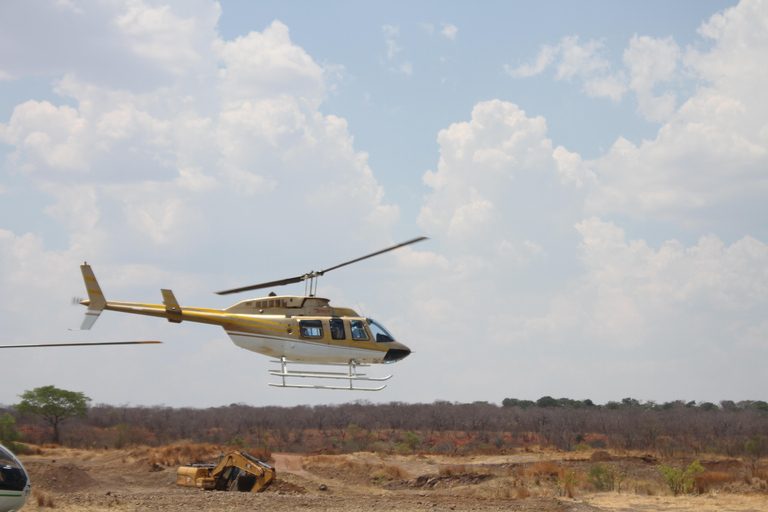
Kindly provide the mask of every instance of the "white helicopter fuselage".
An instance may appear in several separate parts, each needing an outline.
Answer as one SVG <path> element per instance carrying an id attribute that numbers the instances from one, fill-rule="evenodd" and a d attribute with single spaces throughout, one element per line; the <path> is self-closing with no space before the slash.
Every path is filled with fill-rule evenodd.
<path id="1" fill-rule="evenodd" d="M 249 332 L 226 330 L 228 335 L 235 345 L 247 350 L 279 359 L 284 358 L 290 361 L 313 363 L 344 363 L 353 360 L 360 364 L 383 363 L 387 352 L 360 343 L 356 346 L 352 343 L 341 345 L 340 340 L 318 339 L 305 339 L 300 336 L 291 337 L 284 335 L 272 335 Z M 287 326 L 286 331 L 292 327 Z"/>

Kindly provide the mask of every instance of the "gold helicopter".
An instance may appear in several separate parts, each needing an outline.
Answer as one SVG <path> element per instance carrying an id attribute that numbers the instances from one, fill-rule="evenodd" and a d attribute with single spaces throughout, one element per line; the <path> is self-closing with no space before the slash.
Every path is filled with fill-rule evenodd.
<path id="1" fill-rule="evenodd" d="M 267 297 L 244 300 L 223 310 L 180 306 L 171 290 L 162 289 L 163 304 L 152 304 L 110 301 L 106 300 L 90 266 L 86 263 L 80 266 L 89 298 L 78 303 L 88 307 L 80 329 L 89 330 L 104 310 L 165 318 L 174 324 L 185 321 L 221 325 L 234 344 L 241 348 L 276 358 L 273 362 L 280 363 L 280 369 L 270 370 L 270 374 L 280 378 L 280 382 L 269 384 L 276 387 L 378 391 L 387 387 L 358 387 L 353 384 L 358 381 L 385 381 L 393 376 L 371 377 L 357 372 L 358 368 L 376 364 L 394 363 L 408 356 L 412 351 L 399 341 L 380 323 L 370 318 L 366 318 L 349 308 L 331 306 L 329 299 L 316 297 L 317 279 L 329 271 L 426 239 L 419 237 L 320 271 L 312 271 L 295 277 L 217 292 L 222 295 L 305 282 L 305 296 L 271 294 Z M 305 378 L 327 380 L 348 380 L 348 385 L 293 384 L 291 378 Z M 296 364 L 323 366 L 345 366 L 347 371 L 292 370 L 287 367 Z"/>

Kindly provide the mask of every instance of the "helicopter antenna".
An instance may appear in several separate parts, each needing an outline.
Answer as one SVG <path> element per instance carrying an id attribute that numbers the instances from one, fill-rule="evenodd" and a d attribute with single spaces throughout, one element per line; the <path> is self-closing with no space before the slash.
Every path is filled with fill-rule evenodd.
<path id="1" fill-rule="evenodd" d="M 223 295 L 265 288 L 285 285 L 305 281 L 305 296 L 309 290 L 309 296 L 314 296 L 317 290 L 317 278 L 321 276 L 325 273 L 362 260 L 388 252 L 395 249 L 427 239 L 427 237 L 421 236 L 390 247 L 343 263 L 320 271 L 311 271 L 302 275 L 284 279 L 238 288 L 221 291 L 215 293 L 219 295 Z"/>

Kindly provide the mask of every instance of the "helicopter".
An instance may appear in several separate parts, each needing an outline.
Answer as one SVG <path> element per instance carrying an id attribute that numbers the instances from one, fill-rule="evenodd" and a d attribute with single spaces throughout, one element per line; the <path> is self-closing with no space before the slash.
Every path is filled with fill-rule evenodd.
<path id="1" fill-rule="evenodd" d="M 266 297 L 243 300 L 223 310 L 197 307 L 181 307 L 170 289 L 161 289 L 163 304 L 152 304 L 110 301 L 106 300 L 90 265 L 86 263 L 80 266 L 89 298 L 78 302 L 87 307 L 80 330 L 90 330 L 103 310 L 165 318 L 171 323 L 192 322 L 221 325 L 234 344 L 244 349 L 275 358 L 272 362 L 280 364 L 279 369 L 269 370 L 270 375 L 280 378 L 279 382 L 268 384 L 276 387 L 349 390 L 360 391 L 381 391 L 386 385 L 365 388 L 354 384 L 359 381 L 382 382 L 393 376 L 373 377 L 358 372 L 358 368 L 378 364 L 387 364 L 399 361 L 410 355 L 411 350 L 399 341 L 379 322 L 362 316 L 350 308 L 330 306 L 330 299 L 316 297 L 317 279 L 332 270 L 424 240 L 426 236 L 413 239 L 320 271 L 313 271 L 294 277 L 215 292 L 224 295 L 305 282 L 305 296 L 270 294 Z M 348 381 L 346 385 L 295 384 L 294 378 L 319 379 L 323 381 Z M 331 371 L 295 369 L 297 364 L 305 365 L 346 367 L 346 371 Z"/>
<path id="2" fill-rule="evenodd" d="M 0 512 L 15 512 L 23 507 L 30 495 L 31 489 L 31 484 L 27 473 L 23 465 L 14 455 L 11 451 L 2 445 L 0 445 Z"/>

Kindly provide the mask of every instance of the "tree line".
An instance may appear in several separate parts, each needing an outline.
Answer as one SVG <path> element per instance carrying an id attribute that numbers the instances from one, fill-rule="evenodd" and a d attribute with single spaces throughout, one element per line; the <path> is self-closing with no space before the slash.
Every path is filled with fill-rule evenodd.
<path id="1" fill-rule="evenodd" d="M 744 456 L 756 451 L 758 458 L 768 453 L 768 403 L 761 401 L 723 401 L 718 404 L 677 401 L 659 403 L 628 398 L 598 406 L 589 400 L 543 397 L 535 401 L 505 398 L 501 405 L 485 402 L 463 403 L 444 401 L 414 404 L 399 402 L 377 404 L 363 400 L 338 405 L 254 406 L 241 403 L 202 409 L 159 406 L 89 405 L 90 399 L 85 396 L 86 413 L 81 410 L 55 425 L 43 415 L 36 415 L 24 404 L 0 408 L 0 443 L 3 431 L 15 430 L 18 441 L 36 444 L 52 442 L 55 434 L 62 445 L 83 448 L 118 448 L 135 445 L 163 445 L 181 442 L 260 446 L 276 451 L 308 452 L 315 450 L 353 451 L 358 450 L 433 451 L 458 453 L 477 450 L 496 451 L 519 449 L 538 444 L 552 446 L 565 451 L 592 448 L 651 451 L 663 456 L 694 455 L 710 453 Z"/>

